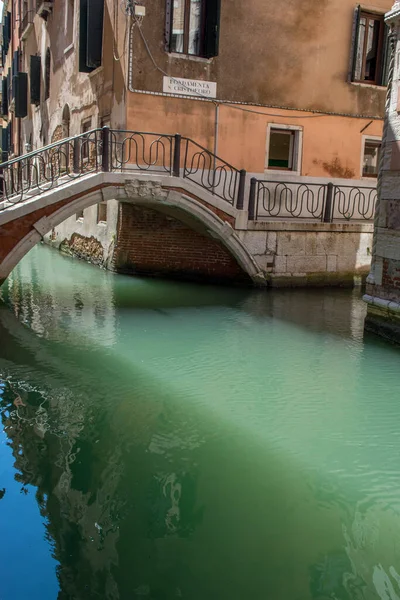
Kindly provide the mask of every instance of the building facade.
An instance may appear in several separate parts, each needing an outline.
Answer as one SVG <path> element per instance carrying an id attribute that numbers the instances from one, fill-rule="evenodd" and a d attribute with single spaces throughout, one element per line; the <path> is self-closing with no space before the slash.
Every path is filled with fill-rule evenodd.
<path id="1" fill-rule="evenodd" d="M 364 298 L 368 306 L 366 322 L 366 329 L 372 331 L 396 342 L 400 342 L 400 188 L 399 184 L 400 170 L 400 121 L 399 86 L 400 18 L 400 2 L 396 1 L 392 9 L 386 16 L 386 22 L 391 29 L 392 47 L 392 58 L 388 94 L 386 106 L 385 124 L 378 184 L 379 190 L 376 214 L 371 272 L 367 280 L 366 294 Z"/>
<path id="2" fill-rule="evenodd" d="M 328 183 L 375 186 L 381 142 L 389 56 L 389 37 L 383 14 L 390 8 L 390 0 L 374 0 L 374 4 L 360 6 L 349 0 L 316 2 L 290 0 L 284 6 L 272 1 L 254 0 L 244 6 L 222 0 L 165 0 L 143 1 L 67 0 L 63 3 L 10 0 L 4 3 L 2 31 L 3 45 L 2 113 L 4 120 L 2 146 L 4 159 L 101 127 L 187 136 L 236 167 L 258 177 L 275 181 Z M 53 243 L 107 266 L 113 266 L 123 212 L 117 202 L 109 199 L 106 204 L 91 208 L 65 222 L 49 235 Z"/>

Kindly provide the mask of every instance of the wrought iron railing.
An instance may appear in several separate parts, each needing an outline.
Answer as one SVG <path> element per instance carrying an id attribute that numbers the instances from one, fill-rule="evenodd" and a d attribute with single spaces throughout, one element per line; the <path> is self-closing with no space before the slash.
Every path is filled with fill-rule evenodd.
<path id="1" fill-rule="evenodd" d="M 240 210 L 244 209 L 246 171 L 238 169 L 187 137 L 176 135 L 110 129 L 104 127 L 61 140 L 42 148 L 0 164 L 0 211 L 10 205 L 23 202 L 77 178 L 100 171 L 109 172 L 147 172 L 186 179 L 219 199 Z M 301 182 L 263 180 L 252 178 L 250 185 L 248 212 L 249 219 L 313 219 L 328 222 L 335 220 L 369 220 L 373 218 L 376 199 L 376 189 L 372 187 Z"/>
<path id="2" fill-rule="evenodd" d="M 240 208 L 243 208 L 244 188 L 246 172 L 237 169 L 202 146 L 192 140 L 187 138 L 183 138 L 184 154 L 184 164 L 182 176 L 202 187 L 221 199 L 233 205 L 239 197 L 242 200 Z"/>
<path id="3" fill-rule="evenodd" d="M 185 178 L 221 199 L 238 208 L 243 210 L 246 172 L 239 170 L 190 139 L 176 135 L 120 130 L 114 130 L 104 127 L 65 139 L 11 160 L 0 165 L 0 210 L 5 208 L 7 203 L 19 203 L 64 184 L 70 180 L 98 171 L 131 172 L 143 171 Z"/>
<path id="4" fill-rule="evenodd" d="M 310 182 L 298 182 L 267 180 L 261 180 L 254 178 L 250 182 L 249 215 L 249 220 L 280 219 L 313 219 L 325 222 L 330 222 L 338 220 L 372 220 L 374 214 L 376 199 L 376 188 L 365 186 L 337 185 L 330 182 L 326 184 Z"/>

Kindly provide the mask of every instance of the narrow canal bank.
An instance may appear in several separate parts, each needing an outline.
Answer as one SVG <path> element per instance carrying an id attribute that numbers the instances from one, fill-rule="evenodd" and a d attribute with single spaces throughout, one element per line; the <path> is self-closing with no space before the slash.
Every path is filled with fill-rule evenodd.
<path id="1" fill-rule="evenodd" d="M 400 449 L 398 389 L 400 381 L 399 350 L 363 333 L 365 306 L 357 290 L 290 290 L 270 292 L 190 285 L 120 276 L 65 257 L 45 247 L 36 247 L 20 264 L 1 288 L 0 321 L 0 399 L 3 429 L 0 448 L 1 531 L 0 557 L 4 566 L 1 600 L 74 598 L 218 600 L 222 599 L 393 599 L 399 594 L 400 482 L 397 457 Z"/>

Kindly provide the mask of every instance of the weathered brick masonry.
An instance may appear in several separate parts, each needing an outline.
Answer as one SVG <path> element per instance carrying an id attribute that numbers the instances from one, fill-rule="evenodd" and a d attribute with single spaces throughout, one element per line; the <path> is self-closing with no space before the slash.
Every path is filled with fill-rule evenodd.
<path id="1" fill-rule="evenodd" d="M 222 281 L 226 280 L 244 282 L 249 281 L 248 277 L 243 271 L 236 261 L 220 242 L 194 230 L 175 218 L 154 210 L 121 202 L 119 212 L 118 236 L 114 257 L 114 268 L 118 271 L 128 273 L 189 279 Z"/>

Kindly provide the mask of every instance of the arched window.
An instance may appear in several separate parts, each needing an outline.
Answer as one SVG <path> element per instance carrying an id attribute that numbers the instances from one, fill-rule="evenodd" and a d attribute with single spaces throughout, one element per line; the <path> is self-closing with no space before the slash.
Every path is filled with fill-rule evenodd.
<path id="1" fill-rule="evenodd" d="M 45 94 L 44 99 L 46 100 L 49 98 L 50 94 L 50 81 L 51 63 L 51 59 L 50 48 L 48 48 L 46 52 L 45 65 Z"/>

